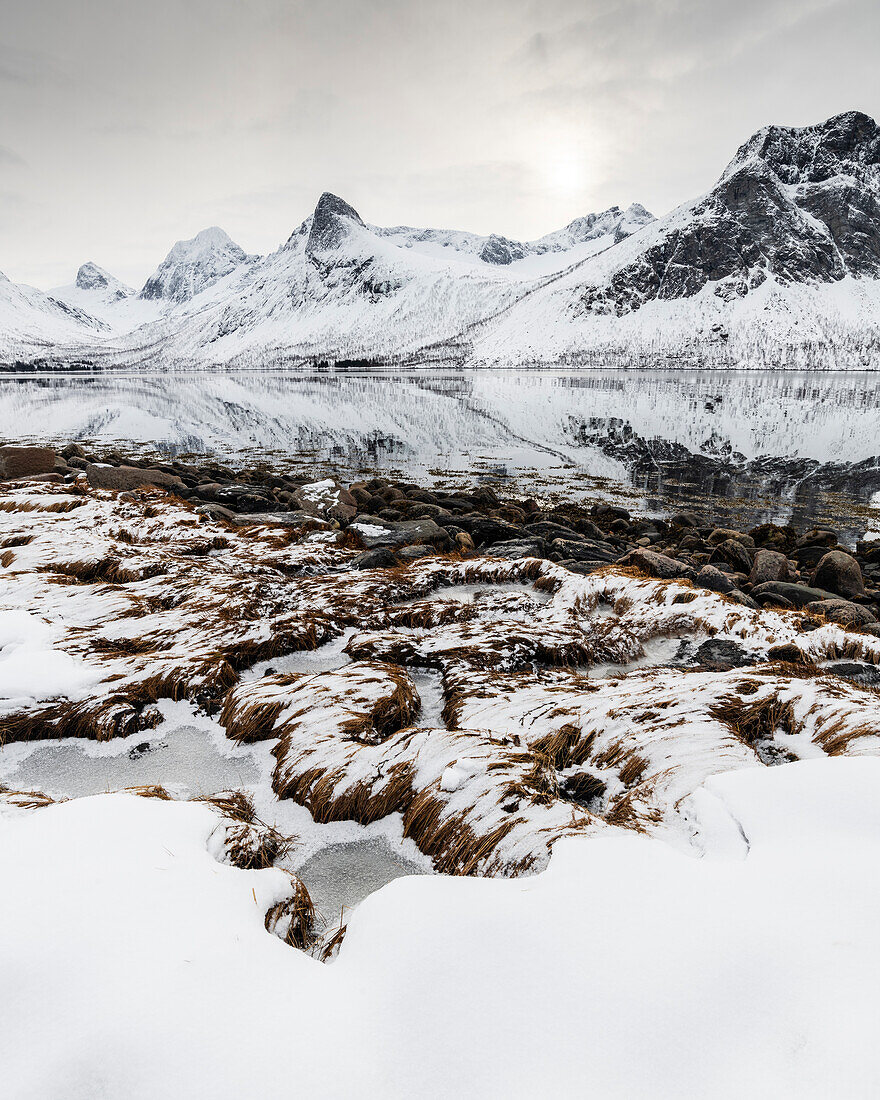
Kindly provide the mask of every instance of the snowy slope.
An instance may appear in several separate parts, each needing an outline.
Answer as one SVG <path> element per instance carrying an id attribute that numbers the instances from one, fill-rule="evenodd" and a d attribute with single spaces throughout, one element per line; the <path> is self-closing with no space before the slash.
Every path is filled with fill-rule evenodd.
<path id="1" fill-rule="evenodd" d="M 40 356 L 51 352 L 52 347 L 60 343 L 89 343 L 106 330 L 103 322 L 76 306 L 59 301 L 35 288 L 13 283 L 0 271 L 0 360 Z"/>

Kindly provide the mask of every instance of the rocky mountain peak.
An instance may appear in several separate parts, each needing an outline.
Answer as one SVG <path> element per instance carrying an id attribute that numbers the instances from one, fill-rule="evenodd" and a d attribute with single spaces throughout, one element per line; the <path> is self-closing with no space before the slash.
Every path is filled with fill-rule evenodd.
<path id="1" fill-rule="evenodd" d="M 820 183 L 837 176 L 850 176 L 863 182 L 880 179 L 880 128 L 869 115 L 856 111 L 850 111 L 832 117 L 819 124 L 803 127 L 768 126 L 760 130 L 741 146 L 725 174 L 729 174 L 748 160 L 761 159 L 786 185 Z"/>
<path id="2" fill-rule="evenodd" d="M 365 225 L 356 210 L 342 199 L 329 192 L 324 192 L 319 199 L 312 216 L 306 248 L 307 253 L 336 248 L 348 233 L 350 227 L 348 223 L 353 222 L 360 226 Z"/>
<path id="3" fill-rule="evenodd" d="M 115 280 L 93 262 L 89 261 L 80 266 L 76 277 L 75 284 L 78 289 L 87 290 L 101 289 L 109 287 Z"/>
<path id="4" fill-rule="evenodd" d="M 140 293 L 142 299 L 163 299 L 174 302 L 187 301 L 249 259 L 246 253 L 221 229 L 215 226 L 201 231 L 192 238 L 176 242 L 156 272 L 148 279 Z"/>

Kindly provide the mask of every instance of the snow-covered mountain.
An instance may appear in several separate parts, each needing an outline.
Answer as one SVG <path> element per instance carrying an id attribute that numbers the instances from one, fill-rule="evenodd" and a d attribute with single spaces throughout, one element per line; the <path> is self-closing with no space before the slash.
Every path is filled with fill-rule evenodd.
<path id="1" fill-rule="evenodd" d="M 138 295 L 92 264 L 83 265 L 75 285 L 46 295 L 7 283 L 0 293 L 0 345 L 6 358 L 36 343 L 60 362 L 88 359 L 110 364 L 258 364 L 263 362 L 356 359 L 402 362 L 442 357 L 477 363 L 559 362 L 569 364 L 656 362 L 719 365 L 871 366 L 880 362 L 880 129 L 867 115 L 849 111 L 814 127 L 764 127 L 741 147 L 712 189 L 657 220 L 638 204 L 587 215 L 544 237 L 526 242 L 453 230 L 371 226 L 345 200 L 328 193 L 278 250 L 265 258 L 249 256 L 218 227 L 176 244 Z"/>
<path id="2" fill-rule="evenodd" d="M 90 261 L 80 266 L 74 284 L 53 289 L 50 294 L 55 301 L 87 314 L 101 322 L 108 333 L 125 333 L 153 321 L 159 316 L 160 308 L 157 302 L 139 299 L 137 292 L 94 263 Z"/>
<path id="3" fill-rule="evenodd" d="M 251 259 L 221 228 L 211 227 L 200 232 L 193 238 L 176 242 L 160 266 L 146 282 L 140 293 L 140 298 L 175 303 L 188 301 Z"/>

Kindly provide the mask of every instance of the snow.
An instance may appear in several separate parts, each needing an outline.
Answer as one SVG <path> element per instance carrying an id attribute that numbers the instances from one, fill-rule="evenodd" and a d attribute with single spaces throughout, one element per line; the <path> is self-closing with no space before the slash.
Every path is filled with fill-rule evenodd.
<path id="1" fill-rule="evenodd" d="M 731 829 L 748 837 L 748 852 L 714 845 L 703 860 L 643 837 L 615 835 L 561 842 L 546 873 L 517 881 L 402 877 L 367 898 L 352 915 L 339 958 L 325 967 L 264 931 L 262 914 L 290 888 L 281 871 L 242 871 L 216 863 L 206 847 L 217 818 L 204 806 L 112 794 L 0 817 L 0 922 L 0 969 L 8 994 L 0 1000 L 0 1039 L 6 1096 L 13 1100 L 62 1095 L 71 1100 L 257 1096 L 296 1092 L 343 1097 L 580 1095 L 585 1085 L 605 1097 L 812 1097 L 873 1095 L 880 1081 L 871 997 L 880 975 L 876 935 L 880 894 L 872 868 L 880 855 L 879 761 L 862 759 L 813 762 L 725 775 L 704 788 Z"/>

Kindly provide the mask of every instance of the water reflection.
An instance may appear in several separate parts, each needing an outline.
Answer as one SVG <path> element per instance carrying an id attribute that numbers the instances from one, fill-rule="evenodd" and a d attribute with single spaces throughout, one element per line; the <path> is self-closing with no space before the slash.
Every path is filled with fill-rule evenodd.
<path id="1" fill-rule="evenodd" d="M 8 376 L 0 382 L 0 437 L 25 441 L 89 440 L 104 446 L 144 447 L 172 455 L 209 452 L 233 461 L 262 455 L 280 463 L 335 469 L 349 478 L 387 469 L 418 479 L 512 479 L 571 494 L 611 493 L 659 510 L 681 503 L 715 515 L 739 511 L 762 517 L 846 517 L 854 529 L 871 521 L 865 507 L 880 484 L 876 471 L 849 468 L 879 453 L 880 383 L 874 374 L 692 371 L 461 371 L 438 365 L 429 370 L 371 373 L 218 372 Z"/>

